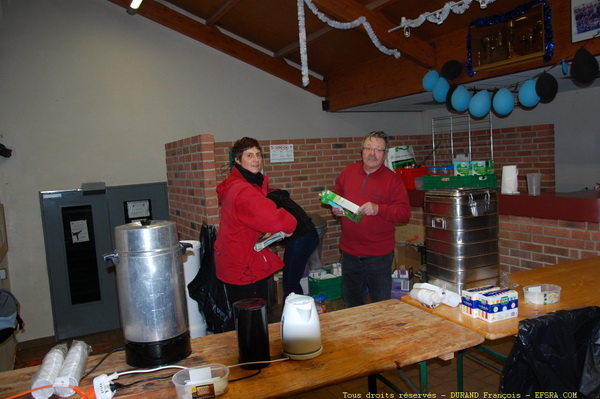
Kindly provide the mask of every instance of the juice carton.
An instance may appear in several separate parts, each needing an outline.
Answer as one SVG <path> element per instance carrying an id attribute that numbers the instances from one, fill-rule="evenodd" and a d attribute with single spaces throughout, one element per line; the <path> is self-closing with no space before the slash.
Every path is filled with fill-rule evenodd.
<path id="1" fill-rule="evenodd" d="M 491 291 L 498 290 L 499 287 L 492 285 L 484 285 L 486 286 L 474 287 L 475 288 L 462 289 L 461 294 L 461 312 L 466 315 L 474 318 L 478 317 L 479 309 L 479 294 Z"/>
<path id="2" fill-rule="evenodd" d="M 468 161 L 455 161 L 454 164 L 454 175 L 457 176 L 468 176 L 472 174 L 471 165 L 472 164 Z"/>
<path id="3" fill-rule="evenodd" d="M 491 174 L 495 173 L 494 162 L 490 160 L 482 160 L 480 161 L 471 161 L 471 173 L 474 175 L 484 175 Z"/>
<path id="4" fill-rule="evenodd" d="M 322 203 L 333 206 L 343 208 L 344 216 L 347 217 L 357 223 L 361 221 L 362 215 L 357 213 L 359 206 L 349 201 L 337 194 L 329 190 L 324 190 L 319 194 Z"/>
<path id="5" fill-rule="evenodd" d="M 511 289 L 501 289 L 484 293 L 479 293 L 479 303 L 478 301 L 479 311 L 478 318 L 479 318 L 487 322 L 494 322 L 516 317 L 518 316 L 518 292 Z"/>

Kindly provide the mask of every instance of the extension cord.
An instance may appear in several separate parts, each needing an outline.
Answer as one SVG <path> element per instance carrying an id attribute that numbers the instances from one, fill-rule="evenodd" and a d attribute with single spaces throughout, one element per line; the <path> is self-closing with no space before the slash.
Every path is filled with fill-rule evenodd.
<path id="1" fill-rule="evenodd" d="M 94 378 L 93 382 L 93 386 L 96 397 L 96 399 L 111 399 L 115 395 L 116 391 L 115 389 L 111 388 L 111 384 L 114 379 L 118 378 L 118 374 L 115 372 L 109 376 L 106 374 L 102 374 Z"/>

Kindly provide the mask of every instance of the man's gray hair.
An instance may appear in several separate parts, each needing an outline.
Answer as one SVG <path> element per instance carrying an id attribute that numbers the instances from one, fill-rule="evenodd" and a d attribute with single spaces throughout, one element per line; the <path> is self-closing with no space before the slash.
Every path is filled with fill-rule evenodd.
<path id="1" fill-rule="evenodd" d="M 389 137 L 385 132 L 381 131 L 373 131 L 369 133 L 368 133 L 363 140 L 363 145 L 365 144 L 368 139 L 373 138 L 383 139 L 385 142 L 385 149 L 388 149 L 390 146 L 390 141 Z"/>

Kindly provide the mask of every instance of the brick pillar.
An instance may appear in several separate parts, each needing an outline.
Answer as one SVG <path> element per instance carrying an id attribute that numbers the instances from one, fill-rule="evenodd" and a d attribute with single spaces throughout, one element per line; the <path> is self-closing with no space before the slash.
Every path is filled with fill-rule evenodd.
<path id="1" fill-rule="evenodd" d="M 206 134 L 188 138 L 165 144 L 170 219 L 176 223 L 180 239 L 187 239 L 198 240 L 202 224 L 217 225 L 219 220 L 219 210 L 216 192 L 216 172 L 214 150 L 214 135 Z"/>

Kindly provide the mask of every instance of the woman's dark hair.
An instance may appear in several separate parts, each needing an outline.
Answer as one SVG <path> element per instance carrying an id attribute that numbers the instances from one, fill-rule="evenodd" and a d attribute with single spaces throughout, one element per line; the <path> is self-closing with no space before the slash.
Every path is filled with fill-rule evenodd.
<path id="1" fill-rule="evenodd" d="M 239 161 L 244 151 L 254 147 L 258 148 L 262 154 L 262 149 L 260 145 L 256 139 L 247 137 L 243 137 L 235 142 L 232 148 L 233 155 L 235 159 Z"/>

